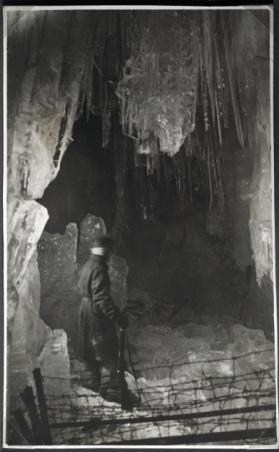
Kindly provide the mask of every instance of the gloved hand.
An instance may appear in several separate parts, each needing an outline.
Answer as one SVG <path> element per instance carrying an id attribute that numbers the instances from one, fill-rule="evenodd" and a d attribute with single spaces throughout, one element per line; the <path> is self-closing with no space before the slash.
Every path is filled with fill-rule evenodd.
<path id="1" fill-rule="evenodd" d="M 125 329 L 123 328 L 127 328 L 129 323 L 128 318 L 128 317 L 125 311 L 119 311 L 118 316 L 117 314 L 116 322 L 119 327 Z"/>

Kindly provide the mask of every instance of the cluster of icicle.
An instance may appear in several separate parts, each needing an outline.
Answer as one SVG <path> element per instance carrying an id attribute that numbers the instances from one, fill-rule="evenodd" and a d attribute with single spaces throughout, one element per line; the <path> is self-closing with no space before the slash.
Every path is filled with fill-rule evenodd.
<path id="1" fill-rule="evenodd" d="M 234 35 L 234 20 L 228 12 L 208 11 L 126 11 L 119 14 L 113 11 L 104 14 L 95 12 L 91 17 L 86 49 L 82 49 L 86 56 L 81 103 L 81 109 L 86 104 L 87 112 L 101 114 L 103 121 L 103 146 L 109 143 L 111 113 L 115 105 L 115 91 L 119 100 L 120 112 L 120 120 L 124 134 L 133 138 L 139 153 L 155 155 L 160 151 L 173 156 L 180 150 L 185 141 L 189 139 L 189 150 L 187 145 L 185 150 L 189 156 L 193 149 L 191 145 L 195 140 L 198 116 L 202 116 L 203 128 L 206 134 L 211 128 L 218 137 L 219 144 L 223 143 L 223 128 L 229 127 L 230 115 L 233 114 L 235 128 L 241 145 L 245 145 L 245 132 L 243 128 L 243 114 L 245 107 L 241 104 L 246 94 L 242 92 L 247 83 L 247 71 L 238 68 L 237 54 L 241 51 L 237 39 Z M 115 60 L 109 63 L 115 67 L 115 80 L 107 79 L 104 69 L 107 43 L 111 37 L 116 42 L 117 52 Z"/>
<path id="2" fill-rule="evenodd" d="M 139 39 L 138 45 L 134 45 L 136 52 L 132 53 L 125 66 L 123 77 L 118 85 L 117 92 L 120 99 L 121 121 L 124 133 L 134 138 L 140 153 L 151 153 L 149 138 L 154 134 L 159 140 L 161 151 L 173 155 L 178 152 L 186 137 L 194 129 L 195 113 L 195 102 L 197 97 L 198 51 L 199 46 L 198 25 L 199 15 L 173 12 L 151 12 L 145 16 L 137 15 L 131 24 L 129 32 L 132 40 L 135 35 Z M 138 33 L 133 32 L 136 26 Z"/>
<path id="3" fill-rule="evenodd" d="M 219 139 L 219 144 L 222 144 L 222 128 L 228 124 L 229 98 L 224 72 L 225 60 L 224 50 L 221 46 L 220 33 L 215 12 L 169 12 L 161 11 L 144 16 L 135 14 L 130 24 L 128 37 L 133 42 L 131 54 L 125 66 L 122 80 L 118 83 L 117 92 L 120 99 L 120 108 L 123 133 L 134 138 L 138 154 L 147 154 L 147 171 L 152 174 L 158 167 L 158 155 L 160 151 L 173 156 L 183 149 L 187 157 L 198 154 L 207 164 L 208 170 L 211 205 L 215 191 L 220 190 L 221 178 L 221 158 L 218 144 L 215 139 L 215 130 Z M 179 173 L 178 186 L 182 188 L 184 177 L 189 178 L 189 165 L 183 165 L 187 174 Z M 197 120 L 202 124 L 202 134 L 197 134 Z"/>
<path id="4" fill-rule="evenodd" d="M 104 70 L 105 56 L 107 40 L 112 36 L 119 39 L 117 25 L 117 13 L 109 10 L 105 15 L 100 12 L 90 13 L 91 17 L 91 26 L 88 32 L 88 38 L 86 52 L 86 59 L 85 63 L 82 90 L 82 94 L 80 102 L 80 115 L 83 111 L 85 106 L 88 118 L 90 114 L 100 115 L 102 118 L 102 141 L 103 147 L 107 146 L 110 140 L 111 116 L 113 105 L 114 88 L 113 81 L 107 78 Z M 117 60 L 118 55 L 116 55 L 115 61 L 112 62 L 115 66 L 120 63 Z"/>
<path id="5" fill-rule="evenodd" d="M 183 151 L 187 157 L 195 156 L 206 164 L 208 171 L 208 182 L 211 206 L 222 185 L 222 157 L 221 152 L 224 128 L 234 126 L 241 146 L 246 144 L 248 134 L 244 127 L 248 104 L 251 100 L 251 92 L 246 87 L 252 84 L 251 59 L 247 58 L 249 52 L 254 55 L 258 45 L 253 37 L 257 35 L 253 27 L 253 17 L 246 11 L 203 11 L 113 11 L 69 12 L 61 14 L 53 12 L 46 16 L 33 13 L 22 14 L 10 23 L 11 33 L 15 34 L 17 29 L 28 29 L 30 34 L 34 27 L 37 34 L 44 37 L 40 51 L 48 56 L 48 49 L 55 46 L 56 50 L 50 65 L 59 76 L 57 101 L 60 116 L 68 111 L 69 125 L 64 132 L 63 150 L 68 139 L 78 97 L 80 115 L 86 106 L 88 115 L 92 113 L 102 115 L 103 137 L 103 147 L 107 146 L 110 140 L 111 118 L 112 112 L 116 107 L 118 98 L 123 134 L 133 137 L 138 154 L 146 154 L 147 174 L 153 174 L 158 168 L 160 151 L 173 156 Z M 53 85 L 48 84 L 48 91 L 40 87 L 40 97 L 52 98 L 56 92 Z M 187 168 L 186 175 L 179 173 L 178 186 L 183 187 L 183 178 L 191 176 Z M 45 21 L 52 31 L 51 35 L 44 36 Z M 44 82 L 46 72 L 43 67 L 39 74 Z M 59 128 L 59 121 L 55 120 L 55 129 Z M 37 58 L 37 49 L 32 58 Z M 55 139 L 60 132 L 55 130 Z M 241 30 L 245 21 L 245 30 Z M 43 57 L 38 61 L 43 64 Z"/>
<path id="6" fill-rule="evenodd" d="M 117 87 L 117 94 L 120 100 L 121 121 L 123 133 L 135 139 L 135 148 L 139 154 L 146 154 L 147 170 L 149 174 L 156 172 L 158 165 L 158 155 L 160 151 L 171 156 L 184 151 L 187 157 L 196 156 L 206 164 L 208 171 L 208 184 L 210 195 L 210 207 L 214 204 L 214 200 L 222 190 L 222 147 L 225 128 L 233 127 L 242 147 L 247 144 L 247 132 L 244 127 L 247 107 L 247 87 L 251 81 L 251 69 L 239 65 L 239 55 L 246 51 L 253 36 L 247 36 L 247 43 L 242 43 L 236 35 L 238 16 L 229 12 L 207 11 L 178 11 L 159 11 L 146 14 L 133 13 L 128 24 L 127 38 L 130 43 L 130 55 L 123 70 L 123 75 Z M 188 170 L 179 178 L 192 177 Z M 177 182 L 182 187 L 182 179 Z"/>

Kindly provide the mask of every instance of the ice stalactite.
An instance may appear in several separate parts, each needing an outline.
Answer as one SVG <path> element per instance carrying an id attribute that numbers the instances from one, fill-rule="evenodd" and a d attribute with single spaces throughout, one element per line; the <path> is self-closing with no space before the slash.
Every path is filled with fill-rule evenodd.
<path id="1" fill-rule="evenodd" d="M 194 13 L 190 15 L 175 12 L 171 13 L 162 12 L 158 15 L 153 13 L 148 15 L 148 19 L 143 16 L 139 16 L 139 42 L 136 48 L 136 54 L 131 54 L 124 69 L 124 75 L 118 86 L 117 92 L 121 100 L 121 114 L 123 131 L 137 140 L 138 144 L 144 147 L 148 144 L 152 132 L 159 138 L 161 151 L 174 155 L 179 149 L 188 134 L 194 128 L 195 108 L 194 110 L 197 87 L 198 55 L 199 51 L 198 26 L 199 15 Z"/>
<path id="2" fill-rule="evenodd" d="M 248 11 L 223 12 L 219 11 L 185 12 L 161 12 L 155 14 L 131 13 L 127 34 L 129 54 L 116 92 L 120 100 L 120 117 L 123 133 L 134 139 L 137 153 L 145 156 L 147 174 L 160 174 L 157 155 L 161 152 L 174 156 L 184 149 L 186 157 L 195 156 L 207 166 L 207 178 L 206 185 L 209 192 L 209 210 L 217 211 L 218 215 L 222 214 L 224 206 L 224 173 L 223 169 L 224 135 L 229 128 L 233 130 L 244 153 L 255 148 L 257 152 L 254 165 L 253 187 L 249 188 L 251 220 L 250 225 L 251 243 L 254 254 L 259 284 L 264 274 L 272 276 L 271 244 L 272 240 L 271 221 L 271 186 L 267 184 L 270 174 L 270 139 L 268 52 L 269 42 L 268 11 L 263 11 L 260 16 Z M 191 179 L 191 166 L 188 161 L 176 174 L 178 189 Z M 256 188 L 256 178 L 260 181 L 261 191 Z M 259 248 L 261 241 L 265 242 L 264 250 Z M 262 214 L 257 226 L 257 221 L 260 210 Z"/>
<path id="3" fill-rule="evenodd" d="M 222 37 L 219 20 L 216 13 L 171 13 L 162 12 L 157 15 L 150 14 L 147 19 L 144 15 L 134 15 L 127 35 L 130 40 L 130 55 L 123 70 L 123 76 L 118 85 L 117 92 L 120 99 L 120 120 L 122 124 L 123 133 L 132 137 L 135 141 L 136 153 L 147 155 L 146 162 L 148 174 L 158 173 L 158 157 L 160 151 L 174 157 L 183 147 L 187 156 L 203 154 L 202 158 L 208 167 L 208 180 L 210 191 L 210 208 L 219 192 L 222 191 L 221 157 L 222 131 L 228 115 L 227 87 L 225 83 L 225 56 L 221 45 Z M 191 167 L 188 162 L 182 169 L 178 182 L 179 186 L 191 177 Z M 202 130 L 198 140 L 197 128 Z M 220 142 L 215 139 L 215 130 Z"/>

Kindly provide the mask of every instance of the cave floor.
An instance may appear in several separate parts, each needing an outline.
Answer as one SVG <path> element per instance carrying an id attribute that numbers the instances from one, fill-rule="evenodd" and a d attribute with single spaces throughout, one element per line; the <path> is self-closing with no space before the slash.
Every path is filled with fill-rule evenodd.
<path id="1" fill-rule="evenodd" d="M 161 309 L 161 319 L 156 301 L 150 295 L 147 303 L 147 294 L 141 293 L 141 298 L 145 295 L 145 311 L 140 313 L 137 318 L 131 320 L 128 332 L 127 357 L 128 369 L 125 376 L 129 389 L 141 399 L 140 405 L 130 412 L 121 409 L 119 405 L 105 401 L 96 393 L 90 389 L 91 375 L 84 363 L 78 361 L 71 350 L 71 375 L 72 383 L 69 404 L 68 417 L 77 422 L 83 420 L 86 425 L 89 420 L 96 419 L 86 433 L 80 429 L 75 429 L 75 434 L 67 432 L 71 444 L 93 444 L 126 442 L 158 437 L 181 436 L 193 435 L 202 434 L 247 431 L 247 441 L 239 440 L 238 444 L 249 444 L 249 431 L 274 428 L 275 422 L 274 393 L 275 389 L 274 374 L 274 350 L 273 343 L 267 340 L 262 330 L 249 329 L 238 323 L 234 323 L 230 316 L 199 316 L 203 323 L 196 323 L 194 318 L 189 323 L 169 322 L 162 320 L 167 310 Z M 267 440 L 259 436 L 254 443 L 264 444 Z M 154 421 L 158 416 L 168 417 L 168 420 Z M 267 405 L 266 411 L 257 411 L 259 406 Z M 138 418 L 147 418 L 147 421 L 135 423 Z M 98 425 L 97 419 L 101 419 L 104 425 Z M 228 414 L 228 410 L 235 410 L 233 414 Z M 204 412 L 209 412 L 208 417 L 204 417 Z M 176 416 L 183 416 L 177 421 Z"/>
<path id="2" fill-rule="evenodd" d="M 107 402 L 90 388 L 92 378 L 84 363 L 80 362 L 70 347 L 71 365 L 71 393 L 66 399 L 53 401 L 51 410 L 53 422 L 71 421 L 75 428 L 57 429 L 55 439 L 58 444 L 94 444 L 127 442 L 157 437 L 186 436 L 201 434 L 246 431 L 249 443 L 249 432 L 273 428 L 275 424 L 275 405 L 274 344 L 268 340 L 261 329 L 248 328 L 241 323 L 241 303 L 245 296 L 245 274 L 237 270 L 220 244 L 210 238 L 194 218 L 185 225 L 177 224 L 163 232 L 163 244 L 159 254 L 144 248 L 145 235 L 138 242 L 142 251 L 135 253 L 135 259 L 130 268 L 128 302 L 127 306 L 138 304 L 138 310 L 131 309 L 126 351 L 127 371 L 125 375 L 128 388 L 142 399 L 140 405 L 131 412 L 123 411 L 119 405 Z M 66 331 L 71 330 L 76 315 L 77 295 L 68 283 L 71 279 L 68 273 L 65 278 L 66 285 L 55 286 L 56 291 L 49 291 L 49 298 L 54 293 L 60 304 Z M 93 417 L 95 424 L 84 432 L 84 427 Z M 258 444 L 265 444 L 261 434 L 253 441 Z M 139 418 L 150 418 L 140 423 Z M 95 420 L 102 420 L 102 426 Z M 234 410 L 232 415 L 227 410 Z"/>

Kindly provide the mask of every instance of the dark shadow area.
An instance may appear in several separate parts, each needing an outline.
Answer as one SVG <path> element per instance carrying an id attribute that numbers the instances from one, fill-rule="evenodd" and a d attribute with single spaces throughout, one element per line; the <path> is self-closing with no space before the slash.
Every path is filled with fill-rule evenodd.
<path id="1" fill-rule="evenodd" d="M 237 321 L 247 322 L 250 310 L 251 282 L 255 276 L 239 269 L 233 260 L 228 237 L 231 233 L 230 214 L 231 192 L 226 198 L 229 206 L 218 210 L 218 196 L 210 207 L 208 170 L 206 162 L 192 155 L 188 156 L 184 145 L 174 159 L 160 152 L 156 166 L 152 171 L 148 170 L 148 155 L 135 153 L 133 141 L 122 134 L 116 111 L 112 119 L 111 135 L 107 147 L 102 147 L 102 122 L 99 116 L 83 114 L 75 123 L 73 139 L 63 159 L 58 176 L 49 186 L 40 202 L 48 209 L 49 215 L 46 232 L 64 234 L 69 223 L 76 223 L 79 232 L 83 218 L 89 214 L 102 218 L 115 241 L 115 252 L 126 259 L 129 265 L 128 284 L 129 291 L 137 288 L 165 299 L 173 306 L 170 317 L 171 321 L 187 320 L 213 314 L 232 316 Z M 249 250 L 248 216 L 244 216 L 246 235 L 248 254 Z M 234 140 L 227 134 L 228 148 L 234 147 Z M 188 311 L 185 320 L 182 314 L 186 307 Z"/>
<path id="2" fill-rule="evenodd" d="M 73 140 L 63 158 L 60 171 L 57 177 L 46 189 L 43 197 L 38 201 L 48 209 L 49 215 L 49 220 L 46 226 L 46 232 L 64 234 L 67 224 L 72 222 L 79 225 L 86 214 L 91 213 L 103 217 L 109 227 L 112 223 L 115 212 L 115 184 L 113 158 L 111 150 L 102 147 L 102 138 L 101 117 L 92 115 L 87 119 L 85 113 L 75 124 L 73 132 Z"/>

